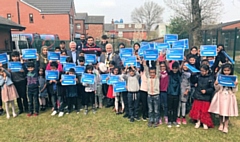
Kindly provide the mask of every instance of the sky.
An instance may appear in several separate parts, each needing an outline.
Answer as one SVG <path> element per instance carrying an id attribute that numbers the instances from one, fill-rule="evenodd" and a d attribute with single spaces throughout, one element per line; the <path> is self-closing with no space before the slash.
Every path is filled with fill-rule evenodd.
<path id="1" fill-rule="evenodd" d="M 111 23 L 112 19 L 117 20 L 123 19 L 124 23 L 131 23 L 131 13 L 134 9 L 136 7 L 140 7 L 147 0 L 74 0 L 75 4 L 76 12 L 81 13 L 85 12 L 89 14 L 90 15 L 101 15 L 105 16 L 105 23 Z M 240 0 L 222 0 L 223 6 L 223 13 L 219 22 L 228 22 L 236 20 L 240 20 Z M 163 22 L 168 23 L 172 15 L 173 16 L 174 12 L 166 6 L 163 0 L 151 0 L 155 2 L 156 2 L 165 9 L 163 13 Z"/>

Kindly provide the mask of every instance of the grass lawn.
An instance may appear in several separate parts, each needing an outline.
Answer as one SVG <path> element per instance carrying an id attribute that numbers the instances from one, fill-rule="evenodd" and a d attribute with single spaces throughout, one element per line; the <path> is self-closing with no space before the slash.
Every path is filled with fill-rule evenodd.
<path id="1" fill-rule="evenodd" d="M 203 130 L 203 128 L 195 129 L 193 123 L 189 123 L 185 126 L 181 125 L 181 128 L 168 128 L 165 124 L 160 126 L 156 128 L 147 128 L 147 122 L 143 122 L 143 121 L 131 123 L 126 119 L 122 118 L 122 115 L 117 116 L 113 113 L 111 109 L 105 109 L 98 110 L 97 114 L 93 115 L 91 111 L 86 117 L 83 113 L 77 114 L 74 112 L 61 118 L 50 116 L 51 112 L 50 110 L 46 112 L 42 113 L 37 117 L 33 117 L 27 118 L 25 113 L 15 118 L 6 119 L 6 115 L 0 117 L 0 142 L 19 142 L 23 141 L 24 142 L 31 141 L 44 142 L 48 141 L 55 142 L 72 142 L 97 141 L 101 142 L 126 141 L 140 141 L 144 142 L 153 141 L 165 141 L 169 142 L 176 141 L 192 142 L 199 141 L 222 141 L 233 141 L 235 142 L 240 141 L 240 117 L 235 118 L 231 118 L 230 123 L 229 130 L 229 134 L 224 134 L 216 129 L 219 127 L 215 125 L 215 128 L 207 130 Z M 239 104 L 239 111 L 240 109 L 240 92 L 238 92 L 237 96 Z M 218 122 L 218 120 L 216 119 L 213 121 Z"/>

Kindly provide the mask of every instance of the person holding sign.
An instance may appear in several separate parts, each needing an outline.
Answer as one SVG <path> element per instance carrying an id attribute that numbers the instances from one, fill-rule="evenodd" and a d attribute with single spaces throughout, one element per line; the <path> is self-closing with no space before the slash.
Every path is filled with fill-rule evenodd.
<path id="1" fill-rule="evenodd" d="M 217 73 L 219 70 L 219 66 L 222 64 L 227 62 L 226 58 L 227 58 L 224 53 L 225 49 L 223 44 L 219 44 L 218 46 L 217 44 L 217 55 L 215 59 L 215 61 L 212 68 L 213 68 L 213 70 L 214 72 L 217 68 Z"/>
<path id="2" fill-rule="evenodd" d="M 195 126 L 195 128 L 199 128 L 202 122 L 203 124 L 204 129 L 206 129 L 214 127 L 210 113 L 208 112 L 212 96 L 214 92 L 214 80 L 213 76 L 209 74 L 209 69 L 210 69 L 208 65 L 201 65 L 200 70 L 201 71 L 199 76 L 196 77 L 194 82 L 196 87 L 194 95 L 195 100 L 194 100 L 191 111 L 190 111 L 189 115 L 193 120 L 197 120 L 197 122 Z"/>
<path id="3" fill-rule="evenodd" d="M 39 80 L 38 78 L 39 82 L 39 102 L 41 107 L 40 108 L 41 111 L 45 111 L 46 109 L 46 99 L 48 95 L 47 94 L 47 82 L 45 78 L 45 72 L 44 68 L 39 68 Z"/>
<path id="4" fill-rule="evenodd" d="M 228 133 L 228 129 L 229 117 L 234 116 L 238 116 L 238 107 L 237 102 L 236 95 L 238 88 L 238 83 L 237 79 L 234 83 L 235 85 L 235 87 L 229 87 L 223 86 L 219 84 L 218 80 L 216 80 L 214 84 L 216 92 L 211 102 L 210 109 L 209 107 L 209 112 L 211 112 L 219 115 L 219 119 L 220 125 L 218 129 L 219 130 L 225 133 Z M 223 65 L 222 64 L 221 74 L 228 76 L 234 75 L 233 74 L 233 67 L 231 64 L 227 63 Z"/>
<path id="5" fill-rule="evenodd" d="M 55 60 L 58 64 L 58 71 L 61 71 L 59 72 L 63 71 L 62 65 L 59 60 Z M 51 70 L 50 65 L 52 61 L 53 60 L 49 60 L 49 62 L 46 67 L 46 70 Z M 60 47 L 56 47 L 55 50 L 55 52 L 60 52 Z"/>
<path id="6" fill-rule="evenodd" d="M 45 70 L 48 62 L 47 54 L 48 56 L 48 47 L 46 46 L 42 46 L 41 49 L 40 58 L 39 59 L 40 63 L 40 67 L 43 67 Z"/>

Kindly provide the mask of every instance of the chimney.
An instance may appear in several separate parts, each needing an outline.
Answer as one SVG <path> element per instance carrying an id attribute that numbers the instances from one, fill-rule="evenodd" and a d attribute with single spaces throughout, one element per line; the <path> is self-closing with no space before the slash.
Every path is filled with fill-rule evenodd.
<path id="1" fill-rule="evenodd" d="M 111 23 L 114 24 L 114 19 L 112 19 Z"/>

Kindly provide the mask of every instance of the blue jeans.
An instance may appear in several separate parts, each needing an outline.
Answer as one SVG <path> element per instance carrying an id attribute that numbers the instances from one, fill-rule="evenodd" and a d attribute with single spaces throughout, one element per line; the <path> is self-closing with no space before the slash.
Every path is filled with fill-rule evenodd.
<path id="1" fill-rule="evenodd" d="M 163 107 L 164 115 L 164 116 L 168 116 L 168 112 L 167 99 L 167 92 L 163 91 L 160 92 L 160 99 L 159 100 L 160 104 L 159 102 L 160 106 L 159 108 Z M 159 112 L 161 110 L 160 108 Z"/>
<path id="2" fill-rule="evenodd" d="M 134 118 L 138 117 L 138 109 L 139 101 L 140 97 L 139 92 L 134 93 L 130 92 L 128 92 L 128 100 L 129 114 L 130 118 L 132 118 L 136 117 Z"/>
<path id="3" fill-rule="evenodd" d="M 148 96 L 148 104 L 149 112 L 148 110 L 149 114 L 149 122 L 153 122 L 157 123 L 159 119 L 159 95 L 153 95 L 155 96 L 149 95 Z"/>
<path id="4" fill-rule="evenodd" d="M 35 109 L 35 113 L 39 113 L 39 101 L 38 96 L 39 92 L 38 88 L 31 88 L 33 89 L 29 88 L 31 89 L 28 88 L 28 100 L 29 108 L 28 106 L 29 110 L 29 113 L 33 114 L 33 113 Z"/>

